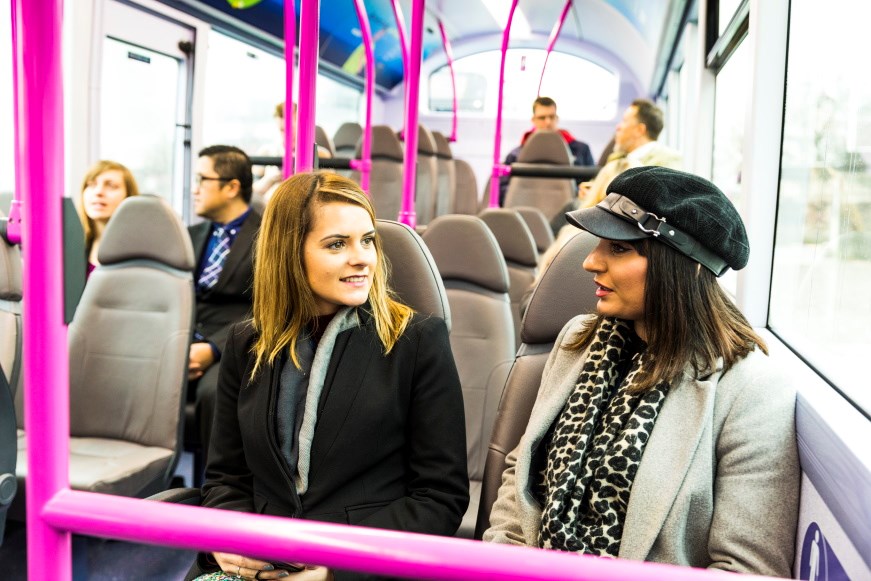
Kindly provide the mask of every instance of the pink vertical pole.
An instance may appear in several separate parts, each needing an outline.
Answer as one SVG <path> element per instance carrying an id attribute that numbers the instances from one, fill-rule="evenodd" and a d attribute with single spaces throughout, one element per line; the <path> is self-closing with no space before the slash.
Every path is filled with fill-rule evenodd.
<path id="1" fill-rule="evenodd" d="M 19 144 L 18 131 L 14 131 L 14 163 L 15 171 L 13 199 L 7 217 L 7 229 L 6 236 L 8 241 L 13 244 L 21 243 L 21 211 L 20 207 L 21 193 L 21 182 L 19 154 Z M 13 79 L 18 79 L 18 60 L 15 56 L 17 44 L 16 35 L 16 5 L 14 1 L 11 5 L 11 36 L 13 57 L 12 62 Z M 18 116 L 18 104 L 19 100 L 18 89 L 13 87 L 13 113 L 16 123 Z"/>
<path id="2" fill-rule="evenodd" d="M 507 23 L 503 33 L 501 49 L 500 78 L 497 107 L 497 115 L 494 141 L 493 168 L 491 176 L 490 191 L 490 200 L 489 207 L 499 207 L 500 177 L 510 174 L 510 168 L 501 164 L 501 141 L 502 113 L 504 86 L 504 74 L 506 55 L 507 51 L 511 25 L 518 0 L 513 0 L 509 14 Z"/>
<path id="3" fill-rule="evenodd" d="M 68 471 L 69 400 L 66 331 L 63 320 L 62 211 L 64 152 L 61 52 L 63 0 L 13 0 L 16 68 L 15 89 L 18 96 L 15 124 L 19 183 L 24 201 L 23 242 L 26 254 L 23 271 L 23 319 L 24 323 L 23 360 L 26 435 L 28 455 L 26 487 L 27 507 L 28 578 L 68 581 L 71 575 L 71 538 L 69 533 L 49 526 L 42 517 L 43 506 L 59 492 L 69 488 Z"/>
<path id="4" fill-rule="evenodd" d="M 404 72 L 408 76 L 409 66 L 409 48 L 405 27 L 404 19 L 399 0 L 392 0 L 392 6 L 397 28 Z"/>
<path id="5" fill-rule="evenodd" d="M 371 29 L 366 9 L 363 0 L 355 0 L 355 7 L 360 25 L 366 58 L 366 83 L 365 87 L 366 97 L 365 125 L 362 138 L 361 160 L 352 160 L 352 167 L 360 171 L 360 186 L 369 195 L 371 164 L 372 103 L 374 96 L 375 71 L 374 64 L 374 50 Z"/>
<path id="6" fill-rule="evenodd" d="M 443 24 L 440 19 L 438 22 L 439 29 L 443 43 L 443 46 L 446 56 L 451 79 L 452 91 L 452 108 L 453 112 L 451 133 L 449 141 L 454 143 L 457 139 L 458 111 L 457 89 L 453 62 L 452 49 Z"/>
<path id="7" fill-rule="evenodd" d="M 284 121 L 285 125 L 285 146 L 283 166 L 283 175 L 285 179 L 294 173 L 293 165 L 294 155 L 294 128 L 296 121 L 293 114 L 295 57 L 296 41 L 296 17 L 295 0 L 285 0 L 284 7 L 284 27 L 286 74 L 286 88 Z"/>
<path id="8" fill-rule="evenodd" d="M 315 136 L 314 126 L 315 122 L 316 82 L 318 68 L 319 34 L 319 0 L 303 0 L 301 4 L 300 27 L 300 53 L 299 74 L 300 78 L 299 101 L 299 108 L 297 124 L 296 172 L 307 172 L 313 170 L 313 163 Z"/>
<path id="9" fill-rule="evenodd" d="M 420 70 L 421 66 L 424 10 L 425 4 L 424 0 L 412 0 L 412 20 L 411 43 L 409 54 L 408 68 L 406 72 L 405 127 L 404 174 L 403 197 L 399 221 L 413 228 L 416 226 L 416 214 L 414 208 L 418 138 L 418 109 Z"/>
<path id="10" fill-rule="evenodd" d="M 545 60 L 542 69 L 537 95 L 541 97 L 541 87 L 548 60 L 551 53 L 558 38 L 565 21 L 568 13 L 573 3 L 573 0 L 567 0 L 559 19 L 552 30 L 548 43 Z"/>

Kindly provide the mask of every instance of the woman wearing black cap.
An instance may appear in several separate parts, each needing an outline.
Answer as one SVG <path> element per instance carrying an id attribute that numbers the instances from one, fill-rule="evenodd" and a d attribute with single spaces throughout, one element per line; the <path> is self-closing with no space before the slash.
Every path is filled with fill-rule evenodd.
<path id="1" fill-rule="evenodd" d="M 742 269 L 749 259 L 749 243 L 739 214 L 721 191 L 705 179 L 666 168 L 643 167 L 629 170 L 611 182 L 606 199 L 597 206 L 566 214 L 569 222 L 602 238 L 582 266 L 595 275 L 598 316 L 578 316 L 564 327 L 545 367 L 539 393 L 523 438 L 511 455 L 484 540 L 583 553 L 782 576 L 791 576 L 800 476 L 794 428 L 794 387 L 769 363 L 765 344 L 715 280 L 729 268 Z"/>

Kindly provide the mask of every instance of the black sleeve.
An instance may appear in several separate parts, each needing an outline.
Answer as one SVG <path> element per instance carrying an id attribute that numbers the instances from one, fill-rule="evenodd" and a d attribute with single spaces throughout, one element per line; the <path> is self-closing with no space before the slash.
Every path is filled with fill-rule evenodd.
<path id="1" fill-rule="evenodd" d="M 254 512 L 253 497 L 253 478 L 245 458 L 237 410 L 239 393 L 246 383 L 245 371 L 248 360 L 245 337 L 240 331 L 246 327 L 245 322 L 232 326 L 222 357 L 216 396 L 214 421 L 203 488 L 202 506 L 248 512 Z"/>
<path id="2" fill-rule="evenodd" d="M 415 333 L 416 355 L 408 364 L 414 366 L 407 434 L 408 460 L 408 479 L 406 496 L 395 501 L 363 520 L 359 525 L 430 534 L 453 535 L 458 528 L 469 502 L 464 409 L 460 381 L 451 349 L 446 324 L 441 318 L 432 317 L 412 325 L 406 333 Z"/>

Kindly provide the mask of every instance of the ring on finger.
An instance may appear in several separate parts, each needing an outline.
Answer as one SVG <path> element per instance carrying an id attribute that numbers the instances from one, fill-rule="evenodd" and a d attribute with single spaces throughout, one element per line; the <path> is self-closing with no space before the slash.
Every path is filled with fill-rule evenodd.
<path id="1" fill-rule="evenodd" d="M 260 575 L 262 571 L 258 570 L 253 578 L 258 581 L 260 580 L 259 574 Z"/>
<path id="2" fill-rule="evenodd" d="M 236 575 L 237 577 L 241 577 L 241 565 L 237 565 L 237 571 Z"/>

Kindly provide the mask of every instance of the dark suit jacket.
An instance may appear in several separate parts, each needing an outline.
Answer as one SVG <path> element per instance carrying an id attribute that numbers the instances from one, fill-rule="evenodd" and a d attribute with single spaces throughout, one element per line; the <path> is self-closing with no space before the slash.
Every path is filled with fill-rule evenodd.
<path id="1" fill-rule="evenodd" d="M 255 237 L 261 222 L 261 215 L 252 210 L 244 222 L 231 247 L 220 275 L 214 287 L 203 293 L 198 292 L 196 298 L 196 330 L 220 349 L 223 349 L 227 334 L 231 325 L 248 317 L 252 302 L 253 268 L 253 248 Z M 205 221 L 188 228 L 198 265 L 201 263 L 212 223 Z"/>
<path id="2" fill-rule="evenodd" d="M 389 355 L 385 355 L 370 316 L 360 308 L 361 326 L 339 333 L 330 360 L 319 404 L 311 454 L 308 489 L 301 499 L 296 493 L 291 470 L 279 452 L 275 422 L 275 410 L 280 371 L 278 366 L 266 366 L 253 383 L 247 384 L 255 360 L 249 350 L 257 337 L 249 321 L 233 327 L 222 359 L 214 424 L 202 506 L 438 535 L 454 535 L 469 502 L 463 398 L 444 320 L 416 315 Z M 216 570 L 202 553 L 189 575 Z M 360 574 L 337 571 L 336 580 L 362 578 Z"/>

